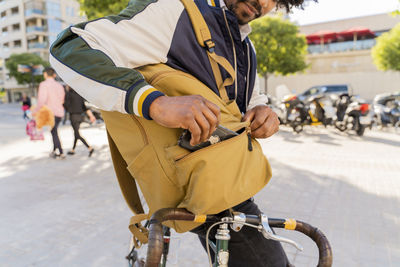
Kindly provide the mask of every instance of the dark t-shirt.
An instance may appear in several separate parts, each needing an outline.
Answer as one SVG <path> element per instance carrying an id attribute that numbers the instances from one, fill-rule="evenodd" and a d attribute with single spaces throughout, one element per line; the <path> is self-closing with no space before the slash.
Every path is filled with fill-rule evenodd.
<path id="1" fill-rule="evenodd" d="M 25 105 L 29 107 L 30 109 L 31 105 L 31 101 L 29 97 L 26 97 L 25 101 L 23 98 L 22 101 L 22 105 L 25 106 Z"/>
<path id="2" fill-rule="evenodd" d="M 64 106 L 67 112 L 68 112 L 72 114 L 79 114 L 84 113 L 87 109 L 84 98 L 82 97 L 72 89 L 70 89 L 67 93 L 65 99 Z"/>

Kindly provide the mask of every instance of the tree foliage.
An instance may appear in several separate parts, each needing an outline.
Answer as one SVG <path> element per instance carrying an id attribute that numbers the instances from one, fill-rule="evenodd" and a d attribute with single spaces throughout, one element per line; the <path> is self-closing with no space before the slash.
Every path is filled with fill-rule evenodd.
<path id="1" fill-rule="evenodd" d="M 297 26 L 290 22 L 279 17 L 272 17 L 266 16 L 266 17 L 253 21 L 251 24 L 253 30 L 250 37 L 253 42 L 257 52 L 257 68 L 259 73 L 265 76 L 268 74 L 272 74 L 285 75 L 306 69 L 308 65 L 306 64 L 305 59 L 307 52 L 307 45 L 305 37 L 299 34 Z"/>
<path id="2" fill-rule="evenodd" d="M 400 14 L 400 9 L 398 9 L 394 11 L 391 13 L 393 16 L 399 16 Z M 400 3 L 400 0 L 399 1 Z"/>
<path id="3" fill-rule="evenodd" d="M 126 7 L 127 7 L 129 0 L 79 0 L 80 6 L 81 6 L 81 10 L 87 17 L 90 20 L 109 15 L 115 15 L 119 13 Z"/>
<path id="4" fill-rule="evenodd" d="M 374 62 L 378 69 L 386 71 L 387 70 L 391 70 L 400 71 L 400 22 L 390 31 L 383 34 L 377 38 L 377 44 L 373 47 L 372 51 L 372 55 Z"/>
<path id="5" fill-rule="evenodd" d="M 32 78 L 30 73 L 22 73 L 18 72 L 18 64 L 25 65 L 41 65 L 45 67 L 49 66 L 49 62 L 45 61 L 39 56 L 35 54 L 27 53 L 22 53 L 20 54 L 12 54 L 6 62 L 6 67 L 9 71 L 9 76 L 16 79 L 18 84 L 27 84 L 31 83 Z M 34 76 L 34 82 L 37 83 L 41 82 L 44 78 L 40 75 L 41 76 Z"/>

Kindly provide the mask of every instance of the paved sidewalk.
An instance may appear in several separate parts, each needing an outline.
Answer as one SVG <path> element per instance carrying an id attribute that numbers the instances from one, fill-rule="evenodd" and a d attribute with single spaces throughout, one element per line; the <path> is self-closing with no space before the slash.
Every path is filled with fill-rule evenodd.
<path id="1" fill-rule="evenodd" d="M 82 128 L 82 134 L 96 149 L 92 158 L 88 158 L 86 148 L 78 144 L 77 154 L 64 160 L 55 160 L 48 158 L 51 141 L 49 133 L 45 135 L 46 141 L 31 142 L 25 134 L 24 123 L 19 107 L 15 105 L 0 105 L 0 212 L 2 216 L 0 223 L 0 266 L 126 266 L 125 257 L 129 239 L 128 224 L 130 213 L 121 195 L 111 164 L 107 146 L 104 125 Z M 256 196 L 257 203 L 271 217 L 291 217 L 311 223 L 325 232 L 334 248 L 334 266 L 400 266 L 400 136 L 388 131 L 380 132 L 368 130 L 363 138 L 338 132 L 333 129 L 309 128 L 299 135 L 293 134 L 289 128 L 282 127 L 280 132 L 270 139 L 261 141 L 265 153 L 270 160 L 273 170 L 273 178 L 269 185 Z M 195 236 L 188 233 L 173 236 L 169 266 L 207 266 L 206 256 Z M 297 266 L 316 266 L 318 252 L 311 241 L 297 233 L 280 231 L 280 234 L 300 242 L 306 249 L 300 253 L 285 245 L 290 259 Z M 69 124 L 61 127 L 60 134 L 64 147 L 68 150 L 72 144 L 73 133 Z"/>

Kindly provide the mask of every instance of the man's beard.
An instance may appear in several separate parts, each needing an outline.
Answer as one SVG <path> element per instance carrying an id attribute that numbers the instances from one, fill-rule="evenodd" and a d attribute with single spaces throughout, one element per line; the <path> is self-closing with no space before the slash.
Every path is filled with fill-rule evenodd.
<path id="1" fill-rule="evenodd" d="M 235 14 L 237 18 L 240 25 L 246 24 L 251 20 L 252 20 L 261 16 L 262 8 L 259 4 L 257 0 L 237 0 L 231 2 L 227 4 L 227 8 Z M 257 12 L 256 13 L 254 18 L 248 15 L 248 13 L 243 10 L 238 10 L 238 4 L 240 3 L 246 3 L 250 5 L 255 8 Z M 239 16 L 238 18 L 238 11 L 241 16 L 241 19 Z"/>

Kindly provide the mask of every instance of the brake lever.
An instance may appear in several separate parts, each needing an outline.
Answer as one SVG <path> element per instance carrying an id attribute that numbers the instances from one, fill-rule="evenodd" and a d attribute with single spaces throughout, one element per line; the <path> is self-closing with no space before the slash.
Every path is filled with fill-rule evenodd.
<path id="1" fill-rule="evenodd" d="M 259 229 L 259 232 L 260 230 L 264 237 L 264 238 L 273 240 L 281 242 L 287 243 L 293 246 L 300 251 L 303 251 L 303 247 L 299 244 L 294 241 L 284 237 L 279 236 L 273 233 L 272 229 L 270 227 L 268 222 L 268 218 L 265 214 L 261 214 L 262 229 Z"/>

